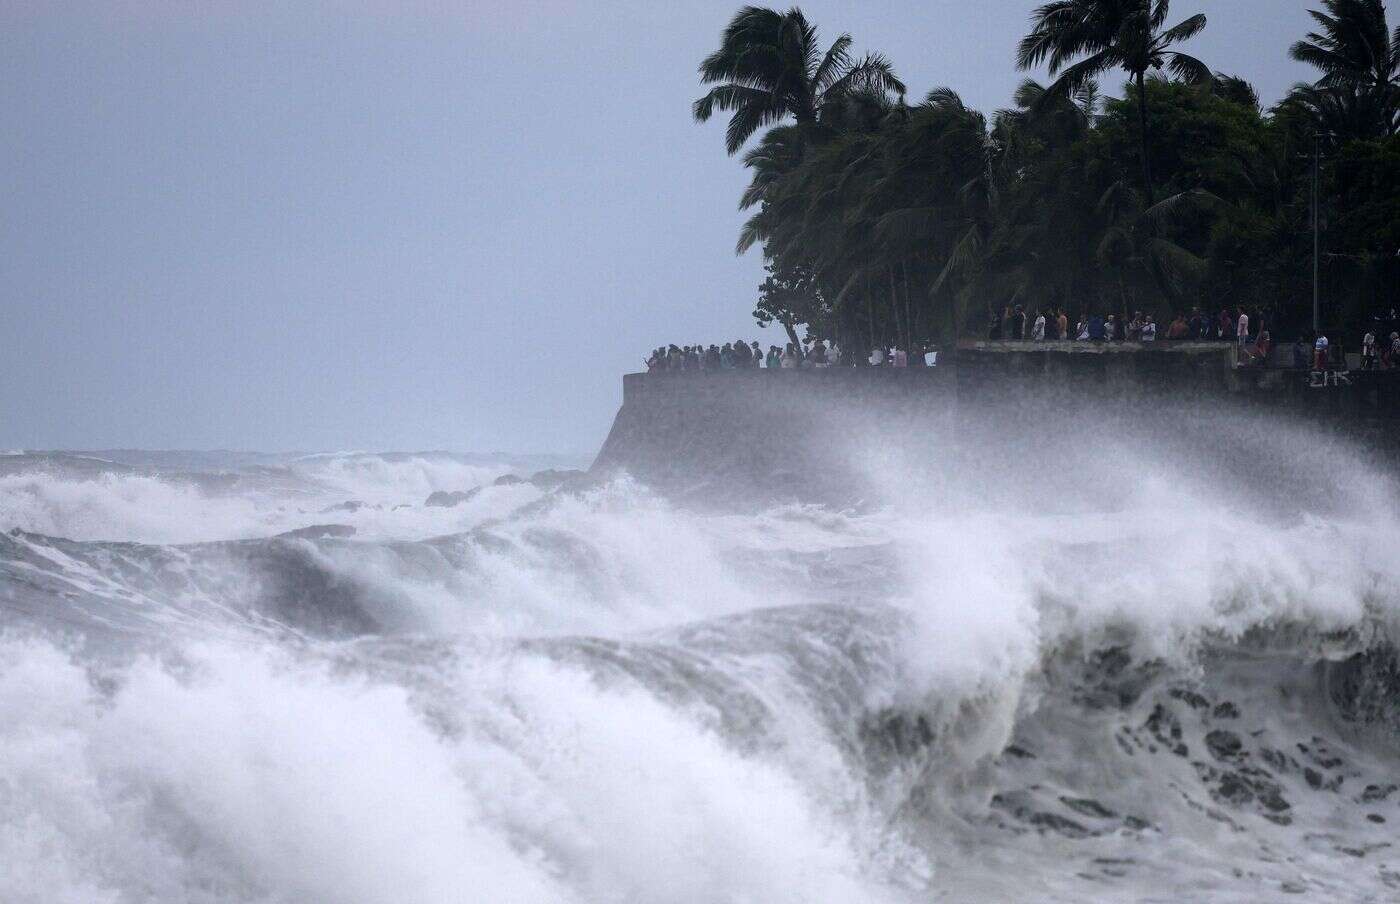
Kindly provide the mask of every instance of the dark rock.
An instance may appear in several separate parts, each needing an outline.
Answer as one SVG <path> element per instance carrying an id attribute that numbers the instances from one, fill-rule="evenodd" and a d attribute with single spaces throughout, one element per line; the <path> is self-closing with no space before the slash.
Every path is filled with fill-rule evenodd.
<path id="1" fill-rule="evenodd" d="M 288 531 L 276 535 L 277 538 L 286 539 L 319 539 L 352 537 L 356 532 L 356 528 L 348 525 L 330 524 L 314 525 Z"/>
<path id="2" fill-rule="evenodd" d="M 1150 823 L 1146 820 L 1136 816 L 1128 815 L 1123 820 L 1125 827 L 1133 830 L 1140 831 L 1150 828 Z"/>
<path id="3" fill-rule="evenodd" d="M 513 474 L 506 474 L 497 478 L 492 482 L 492 486 L 510 486 L 522 484 L 527 482 L 524 478 Z"/>
<path id="4" fill-rule="evenodd" d="M 1093 834 L 1085 826 L 1073 820 L 1052 813 L 1038 812 L 1030 815 L 1029 822 L 1033 825 L 1073 838 L 1082 838 Z"/>
<path id="5" fill-rule="evenodd" d="M 1323 780 L 1323 775 L 1311 767 L 1307 767 L 1304 770 L 1305 779 L 1311 788 L 1318 789 L 1322 786 Z"/>
<path id="6" fill-rule="evenodd" d="M 1173 688 L 1168 692 L 1171 697 L 1181 700 L 1186 703 L 1194 709 L 1205 709 L 1209 708 L 1209 702 L 1205 697 L 1200 694 L 1185 688 Z"/>
<path id="7" fill-rule="evenodd" d="M 1381 814 L 1371 813 L 1365 817 L 1372 823 L 1382 824 L 1386 822 L 1385 818 Z"/>
<path id="8" fill-rule="evenodd" d="M 1159 703 L 1155 705 L 1144 724 L 1156 739 L 1170 748 L 1182 737 L 1182 730 L 1179 722 L 1169 709 Z"/>
<path id="9" fill-rule="evenodd" d="M 1280 786 L 1273 784 L 1269 784 L 1262 787 L 1256 784 L 1255 789 L 1261 804 L 1269 810 L 1277 812 L 1290 809 L 1291 805 L 1282 795 Z"/>
<path id="10" fill-rule="evenodd" d="M 1217 799 L 1239 807 L 1254 800 L 1255 795 L 1248 783 L 1238 774 L 1231 772 L 1224 772 L 1219 788 L 1212 795 Z"/>
<path id="11" fill-rule="evenodd" d="M 1321 769 L 1334 769 L 1342 765 L 1344 761 L 1340 757 L 1332 756 L 1320 737 L 1312 737 L 1313 744 L 1311 748 L 1301 742 L 1297 744 L 1298 750 Z"/>
<path id="12" fill-rule="evenodd" d="M 1020 759 L 1036 759 L 1035 755 L 1029 751 L 1019 746 L 1013 744 L 1009 746 L 1003 751 L 1004 755 Z"/>
<path id="13" fill-rule="evenodd" d="M 338 512 L 344 512 L 353 513 L 369 506 L 365 502 L 351 500 L 329 506 L 319 511 L 323 514 Z"/>
<path id="14" fill-rule="evenodd" d="M 1226 701 L 1217 705 L 1214 709 L 1212 715 L 1217 719 L 1237 719 L 1240 715 L 1240 711 L 1237 705 L 1230 701 Z"/>
<path id="15" fill-rule="evenodd" d="M 1058 799 L 1069 808 L 1081 814 L 1095 818 L 1108 819 L 1117 818 L 1117 814 L 1093 799 L 1081 798 L 1074 798 L 1062 796 Z"/>
<path id="16" fill-rule="evenodd" d="M 441 491 L 435 491 L 426 499 L 424 505 L 430 507 L 451 507 L 472 499 L 481 492 L 481 488 L 477 487 L 467 491 L 457 491 L 453 492 Z"/>
<path id="17" fill-rule="evenodd" d="M 1223 760 L 1234 758 L 1240 755 L 1243 745 L 1238 735 L 1233 732 L 1217 729 L 1208 733 L 1204 739 L 1207 747 L 1215 758 Z"/>
<path id="18" fill-rule="evenodd" d="M 1397 785 L 1393 784 L 1388 784 L 1383 786 L 1372 784 L 1366 786 L 1362 793 L 1357 799 L 1359 803 L 1365 803 L 1382 801 L 1386 799 L 1389 795 L 1397 790 Z"/>
<path id="19" fill-rule="evenodd" d="M 1382 644 L 1364 652 L 1356 654 L 1345 661 L 1327 663 L 1327 688 L 1338 713 L 1345 720 L 1400 732 L 1400 649 L 1391 644 Z"/>

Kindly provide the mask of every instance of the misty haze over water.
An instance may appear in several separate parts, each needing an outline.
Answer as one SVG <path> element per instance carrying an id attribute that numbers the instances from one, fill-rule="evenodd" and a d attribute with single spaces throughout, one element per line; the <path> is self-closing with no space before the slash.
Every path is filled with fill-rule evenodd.
<path id="1" fill-rule="evenodd" d="M 1024 53 L 1031 0 L 916 5 L 813 3 L 802 13 L 709 4 L 298 1 L 264 9 L 145 0 L 53 0 L 0 11 L 0 85 L 7 200 L 0 256 L 0 904 L 846 904 L 1400 900 L 1400 482 L 1394 438 L 1400 347 L 1392 207 L 1400 150 L 1400 54 L 1289 54 L 1321 0 L 1176 0 L 1094 39 L 1152 38 L 1136 82 L 1120 45 L 1067 94 L 1051 89 L 1050 54 Z M 1326 0 L 1370 16 L 1376 0 Z"/>
<path id="2" fill-rule="evenodd" d="M 1065 467 L 1042 467 L 1014 437 L 878 436 L 849 451 L 875 493 L 853 505 L 795 498 L 719 509 L 678 504 L 625 475 L 584 477 L 560 460 L 505 461 L 447 454 L 266 456 L 123 452 L 124 462 L 52 453 L 0 458 L 0 598 L 7 621 L 0 678 L 0 761 L 5 762 L 0 893 L 6 901 L 600 901 L 1249 900 L 1292 892 L 1328 900 L 1383 900 L 1395 894 L 1396 746 L 1396 480 L 1344 442 L 1293 424 L 1294 446 L 1268 445 L 1279 423 L 1232 413 L 1178 437 L 1086 415 L 1036 430 L 1035 448 Z"/>

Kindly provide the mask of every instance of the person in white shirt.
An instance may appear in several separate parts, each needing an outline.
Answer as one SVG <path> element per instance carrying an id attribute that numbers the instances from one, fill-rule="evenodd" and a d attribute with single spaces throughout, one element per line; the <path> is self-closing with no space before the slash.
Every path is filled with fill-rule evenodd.
<path id="1" fill-rule="evenodd" d="M 1237 337 L 1240 345 L 1246 345 L 1249 335 L 1249 317 L 1245 311 L 1241 308 L 1237 324 Z"/>
<path id="2" fill-rule="evenodd" d="M 1033 330 L 1032 337 L 1033 341 L 1044 341 L 1046 328 L 1046 320 L 1044 312 L 1038 313 L 1033 325 Z"/>
<path id="3" fill-rule="evenodd" d="M 1155 341 L 1157 328 L 1153 316 L 1148 314 L 1145 319 L 1140 328 L 1141 332 L 1141 342 L 1150 342 Z"/>
<path id="4" fill-rule="evenodd" d="M 1375 369 L 1376 357 L 1377 338 L 1373 332 L 1368 330 L 1364 336 L 1362 342 L 1362 357 L 1361 362 L 1363 370 L 1370 370 Z"/>
<path id="5" fill-rule="evenodd" d="M 875 347 L 872 351 L 869 357 L 869 362 L 871 366 L 880 366 L 884 365 L 886 358 L 884 349 L 880 347 Z"/>

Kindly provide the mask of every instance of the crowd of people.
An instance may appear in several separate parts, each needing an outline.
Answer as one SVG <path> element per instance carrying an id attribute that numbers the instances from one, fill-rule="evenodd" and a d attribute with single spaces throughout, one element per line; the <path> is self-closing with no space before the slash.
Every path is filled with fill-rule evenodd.
<path id="1" fill-rule="evenodd" d="M 1226 341 L 1238 343 L 1241 365 L 1268 363 L 1273 347 L 1268 314 L 1261 310 L 1249 311 L 1242 307 L 1224 308 L 1215 316 L 1194 307 L 1189 314 L 1177 314 L 1164 329 L 1160 329 L 1152 313 L 1137 312 L 1126 322 L 1113 313 L 1101 315 L 1086 312 L 1072 327 L 1064 308 L 1053 308 L 1038 312 L 1031 319 L 1020 305 L 1004 307 L 1000 317 L 993 320 L 989 327 L 989 339 L 1048 341 L 1052 340 L 1152 342 L 1158 340 Z M 1370 328 L 1362 339 L 1360 365 L 1362 370 L 1400 369 L 1400 331 L 1394 331 L 1382 342 L 1375 328 Z M 1301 338 L 1295 341 L 1292 351 L 1293 367 L 1326 370 L 1343 363 L 1341 355 L 1333 355 L 1327 335 L 1318 334 L 1310 345 Z M 1396 322 L 1393 311 L 1390 318 L 1377 318 L 1378 322 Z"/>
<path id="2" fill-rule="evenodd" d="M 809 338 L 800 343 L 787 343 L 783 348 L 771 344 L 765 354 L 758 343 L 739 340 L 722 345 L 666 346 L 655 348 L 645 361 L 648 372 L 667 371 L 694 371 L 757 368 L 773 369 L 818 368 L 844 365 L 854 367 L 857 363 L 880 367 L 935 366 L 937 351 L 921 348 L 910 350 L 895 346 L 875 347 L 858 362 L 851 357 L 844 357 L 836 342 Z"/>
<path id="3" fill-rule="evenodd" d="M 1153 313 L 1138 311 L 1129 320 L 1112 313 L 1100 314 L 1087 312 L 1072 324 L 1064 308 L 1051 308 L 1037 312 L 1033 318 L 1028 316 L 1022 305 L 1006 306 L 999 317 L 992 318 L 987 337 L 992 340 L 1037 341 L 1151 342 L 1160 340 L 1223 341 L 1238 343 L 1243 363 L 1265 363 L 1274 347 L 1264 311 L 1251 312 L 1241 307 L 1223 309 L 1215 316 L 1194 307 L 1189 314 L 1177 313 L 1164 327 L 1160 327 Z"/>
<path id="4" fill-rule="evenodd" d="M 808 339 L 804 344 L 788 343 L 783 349 L 771 344 L 765 354 L 757 341 L 736 340 L 722 345 L 696 345 L 680 346 L 673 344 L 655 349 L 645 361 L 648 371 L 692 371 L 765 368 L 770 369 L 788 369 L 800 367 L 825 367 L 837 362 L 839 354 L 833 342 L 829 348 L 825 341 Z"/>
<path id="5" fill-rule="evenodd" d="M 1362 340 L 1361 349 L 1361 370 L 1395 369 L 1400 367 L 1400 332 L 1392 331 L 1383 345 L 1379 340 L 1375 330 L 1369 328 Z"/>
<path id="6" fill-rule="evenodd" d="M 1155 341 L 1160 339 L 1207 341 L 1216 340 L 1235 341 L 1243 345 L 1267 335 L 1265 312 L 1257 310 L 1251 313 L 1243 308 L 1223 308 L 1218 315 L 1211 315 L 1196 307 L 1188 314 L 1178 314 L 1162 328 L 1152 313 L 1137 311 L 1130 320 L 1111 313 L 1101 314 L 1085 312 L 1073 325 L 1065 309 L 1053 307 L 1028 315 L 1022 305 L 1006 306 L 998 317 L 991 318 L 987 337 L 992 340 L 1041 341 Z"/>
<path id="7" fill-rule="evenodd" d="M 1072 326 L 1062 307 L 1036 313 L 1027 335 L 1027 315 L 1021 306 L 1009 307 L 989 327 L 989 338 L 1033 342 L 1062 340 L 1105 342 L 1119 341 L 1146 342 L 1164 340 L 1228 341 L 1238 343 L 1241 365 L 1267 363 L 1274 347 L 1265 312 L 1223 309 L 1218 316 L 1206 315 L 1196 308 L 1188 315 L 1178 313 L 1161 332 L 1152 313 L 1137 312 L 1124 323 L 1115 314 L 1085 314 Z M 715 371 L 729 369 L 788 369 L 858 363 L 843 359 L 835 343 L 809 338 L 804 342 L 769 346 L 766 353 L 757 341 L 737 340 L 718 345 L 671 345 L 655 348 L 645 361 L 648 371 Z M 1400 369 L 1400 331 L 1391 332 L 1383 343 L 1374 328 L 1368 330 L 1361 342 L 1361 370 Z M 1292 367 L 1326 371 L 1341 363 L 1340 355 L 1334 360 L 1328 336 L 1319 334 L 1310 344 L 1300 337 L 1292 345 Z M 863 361 L 872 366 L 921 366 L 934 364 L 935 353 L 876 346 Z"/>

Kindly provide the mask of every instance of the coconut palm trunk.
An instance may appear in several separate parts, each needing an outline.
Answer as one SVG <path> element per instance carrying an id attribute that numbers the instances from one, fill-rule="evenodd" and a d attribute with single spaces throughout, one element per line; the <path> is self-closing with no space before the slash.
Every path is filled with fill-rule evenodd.
<path id="1" fill-rule="evenodd" d="M 1137 106 L 1140 131 L 1140 145 L 1142 172 L 1144 187 L 1144 195 L 1147 201 L 1147 206 L 1151 207 L 1155 202 L 1150 155 L 1150 140 L 1147 110 L 1147 102 L 1144 73 L 1140 71 L 1136 74 L 1136 81 L 1138 92 Z"/>
<path id="2" fill-rule="evenodd" d="M 899 298 L 893 265 L 887 267 L 889 279 L 891 309 L 895 324 L 897 343 L 907 349 L 906 339 L 907 331 L 907 321 L 902 324 L 899 312 Z"/>
<path id="3" fill-rule="evenodd" d="M 903 279 L 906 319 L 909 324 L 910 334 L 910 348 L 912 348 L 917 336 L 917 327 L 915 322 L 909 287 L 908 268 L 906 261 L 901 261 L 900 266 Z"/>

